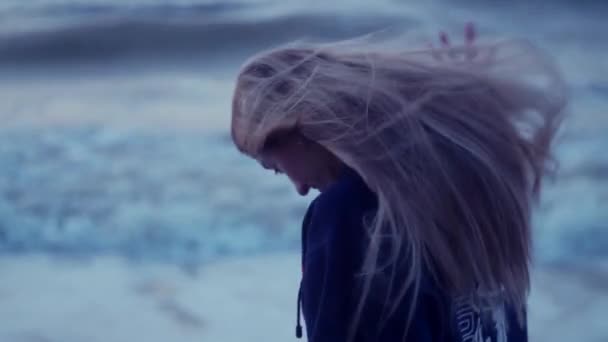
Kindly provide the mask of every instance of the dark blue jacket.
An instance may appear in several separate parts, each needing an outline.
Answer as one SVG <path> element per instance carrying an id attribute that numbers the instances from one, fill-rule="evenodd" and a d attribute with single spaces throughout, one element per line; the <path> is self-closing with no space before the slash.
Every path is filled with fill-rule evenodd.
<path id="1" fill-rule="evenodd" d="M 359 273 L 367 244 L 367 234 L 364 228 L 364 219 L 372 217 L 377 206 L 376 198 L 363 181 L 354 171 L 347 169 L 341 177 L 312 202 L 304 218 L 302 236 L 302 260 L 303 274 L 298 301 L 298 318 L 297 335 L 301 335 L 300 316 L 300 303 L 305 319 L 308 342 L 346 342 L 353 315 L 359 303 L 362 281 Z M 478 312 L 464 302 L 449 300 L 428 277 L 423 276 L 412 320 L 404 340 L 405 327 L 412 303 L 410 295 L 406 294 L 395 312 L 389 314 L 386 303 L 392 305 L 395 301 L 387 300 L 385 294 L 389 292 L 381 277 L 373 286 L 357 326 L 354 342 L 400 342 L 404 341 L 427 342 L 448 342 L 499 341 L 493 320 Z M 505 310 L 509 342 L 527 342 L 526 328 L 520 328 L 511 310 Z M 406 275 L 402 272 L 396 276 L 396 284 Z M 483 339 L 477 339 L 476 334 L 482 334 Z"/>

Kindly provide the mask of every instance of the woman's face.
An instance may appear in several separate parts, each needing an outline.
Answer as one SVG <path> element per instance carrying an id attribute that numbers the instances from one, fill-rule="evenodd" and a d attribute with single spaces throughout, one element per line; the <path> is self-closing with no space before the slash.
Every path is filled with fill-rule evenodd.
<path id="1" fill-rule="evenodd" d="M 265 169 L 273 170 L 277 173 L 283 173 L 287 175 L 296 188 L 297 192 L 302 196 L 306 195 L 311 188 L 322 191 L 329 185 L 337 179 L 341 172 L 344 165 L 341 161 L 321 145 L 296 134 L 295 135 L 284 138 L 274 146 L 264 151 L 259 159 L 259 161 Z"/>

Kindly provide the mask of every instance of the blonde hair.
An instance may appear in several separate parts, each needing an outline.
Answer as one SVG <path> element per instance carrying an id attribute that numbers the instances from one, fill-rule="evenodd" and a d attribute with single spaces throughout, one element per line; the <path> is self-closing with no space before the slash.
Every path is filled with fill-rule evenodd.
<path id="1" fill-rule="evenodd" d="M 539 193 L 542 177 L 551 165 L 551 143 L 560 123 L 565 102 L 564 86 L 556 69 L 540 51 L 525 41 L 505 41 L 439 49 L 402 50 L 391 40 L 372 42 L 373 36 L 344 41 L 320 44 L 297 42 L 255 55 L 245 63 L 239 74 L 233 99 L 232 137 L 239 150 L 256 158 L 270 135 L 293 130 L 320 144 L 357 172 L 379 199 L 375 219 L 369 225 L 370 242 L 362 272 L 368 276 L 353 321 L 352 337 L 372 285 L 372 275 L 387 267 L 394 269 L 387 296 L 393 301 L 392 313 L 406 294 L 417 297 L 423 272 L 428 272 L 452 298 L 499 292 L 506 302 L 523 314 L 530 285 L 531 236 L 530 219 L 532 205 Z M 406 275 L 401 284 L 393 284 L 396 268 L 405 269 Z M 378 256 L 389 241 L 391 258 L 387 262 Z"/>

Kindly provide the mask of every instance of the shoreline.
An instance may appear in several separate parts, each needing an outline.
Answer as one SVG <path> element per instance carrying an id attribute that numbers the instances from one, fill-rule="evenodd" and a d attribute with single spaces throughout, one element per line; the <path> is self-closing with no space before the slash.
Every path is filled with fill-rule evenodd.
<path id="1" fill-rule="evenodd" d="M 276 341 L 296 340 L 293 334 L 296 306 L 297 287 L 300 278 L 299 257 L 298 253 L 282 253 L 241 258 L 232 258 L 204 265 L 198 271 L 186 272 L 176 265 L 148 264 L 133 264 L 120 257 L 105 256 L 77 262 L 40 255 L 7 257 L 0 258 L 0 270 L 4 278 L 0 285 L 0 340 L 4 342 L 86 342 L 90 341 L 124 342 L 136 340 L 157 341 L 211 341 L 226 342 L 251 340 Z M 528 317 L 530 341 L 605 341 L 608 337 L 602 318 L 608 305 L 608 282 L 606 278 L 573 269 L 550 267 L 542 267 L 534 270 Z M 598 274 L 608 267 L 605 262 Z"/>

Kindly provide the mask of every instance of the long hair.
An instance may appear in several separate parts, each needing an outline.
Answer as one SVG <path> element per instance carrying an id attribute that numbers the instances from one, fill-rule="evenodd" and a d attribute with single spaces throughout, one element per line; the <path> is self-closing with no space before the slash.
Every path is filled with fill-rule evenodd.
<path id="1" fill-rule="evenodd" d="M 368 224 L 370 241 L 362 270 L 367 279 L 353 321 L 352 337 L 370 291 L 374 274 L 388 267 L 393 269 L 387 296 L 394 312 L 405 295 L 417 297 L 423 273 L 428 272 L 451 297 L 468 296 L 481 299 L 483 293 L 498 293 L 523 316 L 530 284 L 529 266 L 531 258 L 531 211 L 540 191 L 542 177 L 552 167 L 551 144 L 560 123 L 565 103 L 564 87 L 556 69 L 545 55 L 528 42 L 514 40 L 439 49 L 430 48 L 411 50 L 365 38 L 322 44 L 296 42 L 257 54 L 246 62 L 239 73 L 233 99 L 231 136 L 239 150 L 255 158 L 262 152 L 266 139 L 276 133 L 293 130 L 324 147 L 357 172 L 378 198 L 378 206 L 374 220 Z M 389 259 L 379 257 L 388 243 Z M 398 267 L 406 276 L 395 280 Z"/>

